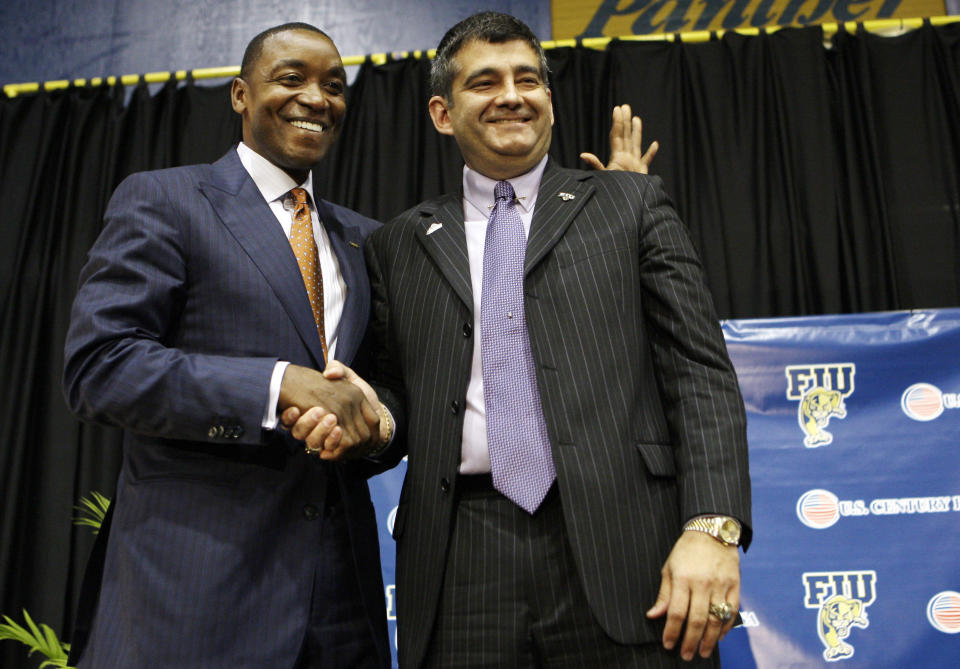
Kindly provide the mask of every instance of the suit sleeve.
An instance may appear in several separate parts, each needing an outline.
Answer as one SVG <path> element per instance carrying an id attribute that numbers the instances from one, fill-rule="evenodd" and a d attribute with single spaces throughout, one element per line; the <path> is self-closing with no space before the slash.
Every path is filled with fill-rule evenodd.
<path id="1" fill-rule="evenodd" d="M 375 240 L 380 235 L 376 233 L 368 238 L 365 245 L 365 259 L 371 287 L 371 313 L 364 345 L 370 365 L 369 378 L 381 401 L 389 410 L 394 420 L 394 439 L 389 447 L 377 460 L 385 469 L 396 465 L 406 454 L 406 438 L 405 429 L 407 417 L 397 353 L 393 347 L 390 335 L 390 306 L 385 278 L 377 252 Z"/>
<path id="2" fill-rule="evenodd" d="M 645 297 L 645 316 L 654 362 L 667 419 L 675 443 L 681 508 L 684 518 L 706 513 L 717 513 L 737 517 L 743 525 L 743 546 L 750 542 L 750 485 L 748 468 L 745 415 L 736 375 L 729 358 L 711 297 L 705 283 L 699 258 L 659 179 L 653 177 L 643 192 L 643 221 L 641 225 L 641 282 Z"/>
<path id="3" fill-rule="evenodd" d="M 270 379 L 276 358 L 239 356 L 224 345 L 222 353 L 190 351 L 177 345 L 181 311 L 195 273 L 203 269 L 189 266 L 185 228 L 191 224 L 182 202 L 172 196 L 154 173 L 137 173 L 120 184 L 107 209 L 104 229 L 92 248 L 82 272 L 65 345 L 64 392 L 69 408 L 84 419 L 114 425 L 146 435 L 197 441 L 231 440 L 235 443 L 260 443 L 260 424 L 268 396 Z M 220 325 L 211 322 L 211 332 Z"/>

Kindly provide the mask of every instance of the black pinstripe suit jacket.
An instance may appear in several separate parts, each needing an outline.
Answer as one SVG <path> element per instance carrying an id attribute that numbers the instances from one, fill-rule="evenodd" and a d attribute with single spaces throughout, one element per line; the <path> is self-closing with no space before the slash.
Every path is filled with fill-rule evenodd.
<path id="1" fill-rule="evenodd" d="M 525 292 L 527 324 L 569 537 L 587 598 L 599 622 L 614 639 L 629 643 L 652 641 L 662 635 L 661 623 L 648 621 L 643 614 L 655 601 L 662 565 L 687 518 L 702 513 L 722 513 L 740 518 L 750 539 L 750 490 L 742 400 L 697 255 L 658 178 L 622 172 L 589 172 L 561 169 L 549 162 L 541 182 L 528 240 L 525 268 Z M 405 408 L 409 462 L 394 531 L 397 542 L 397 598 L 401 665 L 417 666 L 422 660 L 435 616 L 454 506 L 454 488 L 460 455 L 464 400 L 471 364 L 474 311 L 460 193 L 415 206 L 372 235 L 366 247 L 373 294 L 372 333 L 379 341 L 381 380 Z"/>
<path id="2" fill-rule="evenodd" d="M 68 405 L 82 417 L 125 428 L 124 450 L 111 527 L 97 538 L 106 542 L 102 565 L 94 560 L 92 575 L 102 566 L 102 583 L 92 582 L 90 608 L 79 613 L 77 626 L 91 629 L 81 666 L 98 668 L 167 667 L 174 669 L 293 667 L 307 628 L 315 570 L 326 560 L 347 560 L 356 566 L 370 622 L 370 640 L 376 643 L 384 666 L 390 664 L 375 519 L 363 468 L 353 465 L 328 467 L 277 434 L 260 429 L 274 365 L 278 359 L 322 369 L 323 355 L 310 306 L 290 243 L 233 149 L 217 163 L 135 174 L 120 184 L 107 209 L 104 228 L 83 271 L 66 344 L 64 384 Z M 377 223 L 358 214 L 314 198 L 348 288 L 336 353 L 344 361 L 355 359 L 369 314 L 369 288 L 361 246 Z M 327 486 L 340 484 L 353 544 L 353 555 L 320 555 L 321 507 Z M 75 639 L 73 658 L 84 650 L 83 639 Z"/>

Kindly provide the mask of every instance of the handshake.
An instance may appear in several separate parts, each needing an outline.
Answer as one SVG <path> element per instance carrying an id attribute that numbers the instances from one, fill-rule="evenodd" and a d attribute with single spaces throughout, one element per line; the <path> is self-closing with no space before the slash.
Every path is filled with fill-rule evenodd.
<path id="1" fill-rule="evenodd" d="M 282 379 L 278 407 L 281 423 L 296 438 L 305 442 L 307 452 L 316 454 L 320 459 L 334 461 L 369 456 L 379 453 L 392 437 L 392 423 L 389 412 L 380 402 L 374 389 L 347 366 L 336 360 L 330 360 L 323 373 L 306 367 L 289 364 Z"/>

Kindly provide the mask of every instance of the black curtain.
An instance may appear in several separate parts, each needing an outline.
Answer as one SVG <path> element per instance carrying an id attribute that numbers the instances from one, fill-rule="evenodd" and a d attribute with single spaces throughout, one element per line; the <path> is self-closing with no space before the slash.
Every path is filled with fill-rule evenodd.
<path id="1" fill-rule="evenodd" d="M 659 139 L 662 147 L 652 170 L 663 178 L 700 251 L 719 314 L 725 319 L 953 306 L 960 304 L 960 23 L 889 38 L 841 32 L 825 50 L 820 29 L 785 30 L 749 38 L 732 34 L 700 44 L 614 42 L 604 51 L 568 47 L 548 52 L 556 120 L 551 155 L 562 164 L 576 167 L 582 150 L 605 154 L 612 105 L 626 101 L 643 117 L 646 140 Z M 0 376 L 5 386 L 0 403 L 0 612 L 19 618 L 22 607 L 69 639 L 81 572 L 93 540 L 88 529 L 71 527 L 74 503 L 93 489 L 112 495 L 119 456 L 117 431 L 78 423 L 66 409 L 59 390 L 63 341 L 77 278 L 113 187 L 130 172 L 216 159 L 239 138 L 239 120 L 229 107 L 228 87 L 169 84 L 153 95 L 141 84 L 129 96 L 121 89 L 72 89 L 0 101 Z M 455 142 L 434 132 L 426 111 L 428 62 L 411 59 L 362 67 L 349 93 L 349 114 L 337 146 L 315 175 L 328 198 L 385 221 L 420 200 L 459 187 L 461 163 Z M 0 666 L 37 666 L 17 644 L 0 644 Z"/>

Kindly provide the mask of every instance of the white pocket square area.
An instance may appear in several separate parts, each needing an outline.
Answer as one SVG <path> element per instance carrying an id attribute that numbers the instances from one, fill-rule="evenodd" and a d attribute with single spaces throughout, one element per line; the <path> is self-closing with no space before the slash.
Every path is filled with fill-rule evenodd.
<path id="1" fill-rule="evenodd" d="M 428 228 L 425 235 L 429 235 L 433 233 L 442 228 L 442 224 L 438 222 L 433 222 Z"/>

